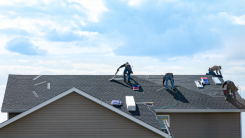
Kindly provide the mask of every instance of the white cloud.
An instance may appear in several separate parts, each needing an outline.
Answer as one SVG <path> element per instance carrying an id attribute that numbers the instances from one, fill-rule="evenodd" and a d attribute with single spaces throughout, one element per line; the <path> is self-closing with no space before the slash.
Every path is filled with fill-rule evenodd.
<path id="1" fill-rule="evenodd" d="M 93 22 L 99 22 L 99 16 L 105 12 L 109 10 L 105 7 L 105 6 L 102 0 L 67 0 L 70 2 L 76 2 L 78 3 L 88 10 L 87 12 L 89 20 Z M 81 8 L 79 7 L 75 7 L 79 9 Z"/>
<path id="2" fill-rule="evenodd" d="M 148 1 L 146 0 L 128 0 L 128 5 L 133 6 L 138 6 L 144 2 Z"/>
<path id="3" fill-rule="evenodd" d="M 237 66 L 231 66 L 227 71 L 227 73 L 237 73 L 237 72 L 241 73 L 245 73 L 245 67 Z"/>
<path id="4" fill-rule="evenodd" d="M 226 12 L 220 12 L 215 15 L 216 14 L 210 14 L 207 16 L 205 16 L 206 19 L 216 21 L 213 23 L 225 24 L 223 23 L 228 24 L 226 23 L 230 24 L 243 25 L 245 25 L 245 15 L 238 16 L 229 14 Z"/>
<path id="5" fill-rule="evenodd" d="M 98 35 L 100 33 L 96 32 L 83 31 L 77 30 L 79 31 L 74 31 L 75 34 L 84 35 L 89 37 Z"/>
<path id="6" fill-rule="evenodd" d="M 0 21 L 1 19 L 0 25 L 0 29 L 12 28 L 16 28 L 21 29 L 33 34 L 41 36 L 45 34 L 41 28 L 46 28 L 59 30 L 62 31 L 66 31 L 70 29 L 67 26 L 65 27 L 61 24 L 57 22 L 51 20 L 47 18 L 43 19 L 44 18 L 25 18 L 19 17 L 12 19 L 7 16 L 3 15 L 0 14 Z"/>
<path id="7" fill-rule="evenodd" d="M 174 4 L 173 7 L 174 8 L 176 9 L 181 8 L 190 8 L 190 7 L 194 8 L 193 4 L 189 3 L 187 3 L 177 0 L 154 0 L 154 2 L 150 0 L 121 0 L 127 2 L 128 5 L 135 8 L 140 8 L 145 9 L 145 8 L 150 6 L 154 6 L 155 8 L 162 9 L 169 6 L 168 4 Z M 193 6 L 190 6 L 191 5 Z"/>
<path id="8" fill-rule="evenodd" d="M 0 5 L 8 6 L 11 5 L 17 5 L 15 4 L 19 5 L 17 4 L 22 4 L 22 3 L 30 5 L 31 3 L 32 5 L 35 4 L 33 5 L 37 4 L 37 0 L 6 0 L 8 1 L 3 0 L 5 1 L 0 1 Z"/>
<path id="9" fill-rule="evenodd" d="M 19 59 L 17 60 L 13 60 L 11 61 L 18 62 L 28 62 L 28 60 Z"/>
<path id="10" fill-rule="evenodd" d="M 56 74 L 63 75 L 61 74 L 65 75 L 82 74 L 100 74 L 101 72 L 102 71 L 96 70 L 97 71 L 90 69 L 92 70 L 88 70 L 70 69 L 60 69 L 56 68 L 54 69 L 47 67 L 39 66 L 41 67 L 28 66 L 12 65 L 8 65 L 6 66 L 0 66 L 1 73 L 0 73 L 3 77 L 4 74 L 25 74 L 29 75 L 44 74 Z"/>
<path id="11" fill-rule="evenodd" d="M 217 14 L 218 17 L 222 17 L 227 19 L 231 21 L 232 23 L 241 25 L 245 25 L 245 15 L 238 16 L 232 15 L 230 15 L 226 12 L 221 12 Z"/>

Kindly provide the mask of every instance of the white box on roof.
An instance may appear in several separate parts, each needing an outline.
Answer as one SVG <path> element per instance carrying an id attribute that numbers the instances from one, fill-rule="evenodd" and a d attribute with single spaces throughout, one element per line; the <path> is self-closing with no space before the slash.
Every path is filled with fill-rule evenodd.
<path id="1" fill-rule="evenodd" d="M 197 87 L 199 88 L 203 88 L 203 86 L 201 82 L 201 81 L 196 80 L 198 81 L 194 81 Z"/>
<path id="2" fill-rule="evenodd" d="M 133 96 L 125 96 L 125 99 L 128 112 L 129 111 L 136 111 L 136 106 L 135 101 Z"/>
<path id="3" fill-rule="evenodd" d="M 218 77 L 212 77 L 213 80 L 216 85 L 221 85 L 222 84 Z"/>

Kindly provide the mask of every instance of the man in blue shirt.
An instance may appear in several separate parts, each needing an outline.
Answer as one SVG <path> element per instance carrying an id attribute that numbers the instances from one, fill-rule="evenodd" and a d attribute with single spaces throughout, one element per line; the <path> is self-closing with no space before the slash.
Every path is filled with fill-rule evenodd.
<path id="1" fill-rule="evenodd" d="M 168 80 L 170 80 L 171 81 L 171 85 L 173 90 L 176 90 L 174 85 L 173 73 L 167 73 L 163 76 L 163 86 L 165 81 L 165 82 L 165 87 L 166 87 L 166 90 L 170 90 L 168 89 Z M 166 82 L 165 82 L 166 81 Z"/>
<path id="2" fill-rule="evenodd" d="M 130 73 L 134 74 L 133 73 L 131 66 L 127 61 L 126 63 L 120 66 L 117 70 L 118 72 L 120 68 L 125 67 L 123 75 L 124 75 L 124 82 L 126 82 L 126 73 L 128 76 L 128 83 L 130 83 Z"/>

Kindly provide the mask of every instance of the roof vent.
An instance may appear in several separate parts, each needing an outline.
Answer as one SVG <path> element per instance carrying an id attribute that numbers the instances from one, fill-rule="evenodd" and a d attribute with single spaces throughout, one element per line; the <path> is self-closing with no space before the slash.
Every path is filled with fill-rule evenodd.
<path id="1" fill-rule="evenodd" d="M 50 83 L 47 83 L 47 89 L 50 89 Z"/>
<path id="2" fill-rule="evenodd" d="M 218 77 L 212 77 L 213 82 L 214 80 L 215 85 L 221 85 L 222 84 Z"/>
<path id="3" fill-rule="evenodd" d="M 136 111 L 136 106 L 135 101 L 133 96 L 125 96 L 126 101 L 125 99 L 126 102 L 127 110 L 130 111 Z"/>
<path id="4" fill-rule="evenodd" d="M 200 88 L 204 88 L 201 82 L 202 81 L 197 80 L 195 81 L 194 81 L 197 87 Z"/>

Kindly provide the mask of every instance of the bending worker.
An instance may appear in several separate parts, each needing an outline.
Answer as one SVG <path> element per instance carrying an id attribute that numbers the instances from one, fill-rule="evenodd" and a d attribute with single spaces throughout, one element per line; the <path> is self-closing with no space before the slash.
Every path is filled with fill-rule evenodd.
<path id="1" fill-rule="evenodd" d="M 126 63 L 120 66 L 117 70 L 118 72 L 120 68 L 125 67 L 123 75 L 124 75 L 124 82 L 126 82 L 126 74 L 128 74 L 128 83 L 130 83 L 130 73 L 134 74 L 133 73 L 131 66 L 127 61 Z"/>
<path id="2" fill-rule="evenodd" d="M 212 70 L 211 69 L 210 67 L 208 71 L 210 72 L 208 73 L 205 74 L 207 75 L 211 75 L 216 76 L 215 72 Z"/>
<path id="3" fill-rule="evenodd" d="M 218 75 L 218 70 L 221 76 L 222 76 L 221 72 L 220 69 L 221 71 L 221 66 L 214 65 L 214 66 L 209 68 L 209 70 L 216 71 L 216 75 Z"/>
<path id="4" fill-rule="evenodd" d="M 235 101 L 236 99 L 235 91 L 236 93 L 238 90 L 239 89 L 235 86 L 234 82 L 233 82 L 229 80 L 227 81 L 225 81 L 225 82 L 222 86 L 223 89 L 225 84 L 226 86 L 227 84 L 226 89 L 226 98 L 225 98 L 227 101 L 229 94 L 230 91 L 233 93 Z"/>
<path id="5" fill-rule="evenodd" d="M 166 73 L 163 77 L 163 86 L 165 81 L 167 82 L 165 84 L 166 90 L 170 90 L 168 88 L 168 80 L 172 81 L 171 82 L 171 85 L 173 90 L 176 90 L 174 84 L 174 78 L 173 80 L 174 76 L 173 78 L 173 73 Z"/>

